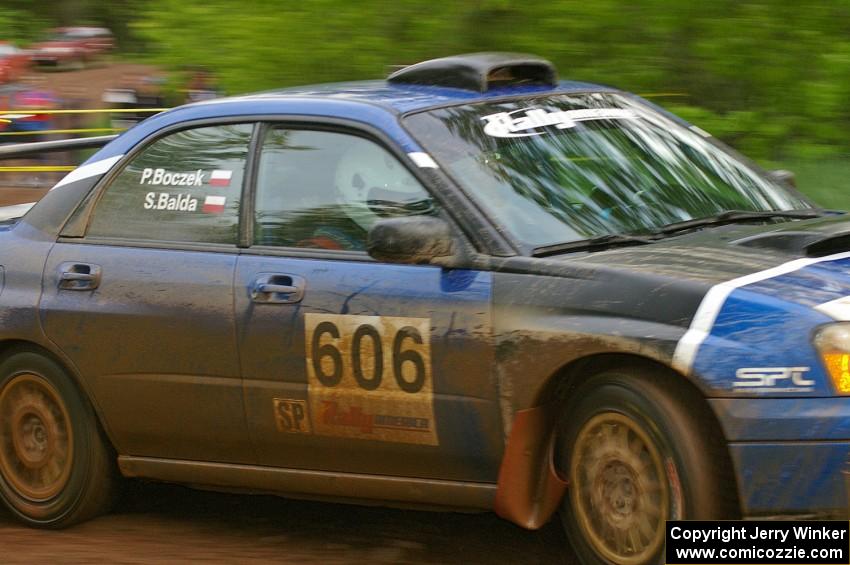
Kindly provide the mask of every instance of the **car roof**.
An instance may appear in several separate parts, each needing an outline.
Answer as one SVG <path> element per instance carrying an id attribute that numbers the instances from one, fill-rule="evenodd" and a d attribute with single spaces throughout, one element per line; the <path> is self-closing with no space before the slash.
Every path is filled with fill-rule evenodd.
<path id="1" fill-rule="evenodd" d="M 381 106 L 398 113 L 405 113 L 423 110 L 434 107 L 480 102 L 498 98 L 566 92 L 615 90 L 610 87 L 578 81 L 560 81 L 557 86 L 539 85 L 516 85 L 497 88 L 482 92 L 450 87 L 392 83 L 384 80 L 373 80 L 310 85 L 279 89 L 235 97 L 220 100 L 242 100 L 249 103 L 258 99 L 315 98 L 353 101 Z"/>
<path id="2" fill-rule="evenodd" d="M 554 85 L 516 85 L 496 88 L 483 92 L 450 87 L 391 83 L 383 80 L 364 81 L 311 85 L 215 99 L 184 105 L 151 117 L 125 132 L 92 157 L 89 161 L 122 155 L 152 134 L 159 130 L 184 123 L 215 119 L 256 119 L 260 116 L 295 115 L 356 121 L 372 125 L 390 136 L 407 152 L 422 151 L 421 147 L 399 124 L 398 115 L 445 106 L 486 101 L 503 98 L 592 91 L 618 91 L 611 87 L 575 81 L 561 81 Z"/>

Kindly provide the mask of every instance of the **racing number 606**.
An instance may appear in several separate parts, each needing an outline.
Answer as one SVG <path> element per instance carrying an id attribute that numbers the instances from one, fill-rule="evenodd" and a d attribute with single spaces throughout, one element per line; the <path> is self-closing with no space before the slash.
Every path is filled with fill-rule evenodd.
<path id="1" fill-rule="evenodd" d="M 368 391 L 376 390 L 381 386 L 384 370 L 384 341 L 378 329 L 373 324 L 366 323 L 356 326 L 351 337 L 350 356 L 351 370 L 359 387 Z M 423 345 L 423 338 L 419 329 L 408 325 L 398 329 L 392 337 L 391 356 L 391 364 L 393 375 L 398 386 L 403 392 L 416 393 L 422 389 L 426 379 L 426 367 L 424 358 L 418 350 L 408 347 L 412 344 Z M 323 321 L 316 325 L 311 337 L 312 365 L 316 377 L 324 386 L 335 387 L 340 383 L 345 372 L 345 360 L 339 346 L 339 341 L 342 337 L 339 327 L 331 321 Z M 362 351 L 365 340 L 371 341 L 374 361 L 371 367 L 365 366 L 362 357 Z M 405 378 L 405 366 L 413 368 L 413 378 Z M 328 336 L 334 340 L 330 343 L 321 344 L 323 336 Z"/>

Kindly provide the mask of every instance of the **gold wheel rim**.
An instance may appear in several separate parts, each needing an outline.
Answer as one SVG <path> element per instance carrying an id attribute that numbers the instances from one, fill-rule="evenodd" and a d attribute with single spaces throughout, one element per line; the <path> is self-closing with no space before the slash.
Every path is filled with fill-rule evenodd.
<path id="1" fill-rule="evenodd" d="M 5 384 L 0 392 L 0 473 L 7 483 L 19 496 L 34 502 L 49 500 L 61 492 L 66 485 L 70 476 L 73 459 L 73 436 L 71 422 L 66 408 L 57 390 L 44 378 L 29 372 L 14 377 Z"/>
<path id="2" fill-rule="evenodd" d="M 669 509 L 670 492 L 661 456 L 650 438 L 635 421 L 620 413 L 608 412 L 593 417 L 581 428 L 575 443 L 570 463 L 570 500 L 573 511 L 579 525 L 597 553 L 612 563 L 627 565 L 635 565 L 649 561 L 662 548 Z"/>

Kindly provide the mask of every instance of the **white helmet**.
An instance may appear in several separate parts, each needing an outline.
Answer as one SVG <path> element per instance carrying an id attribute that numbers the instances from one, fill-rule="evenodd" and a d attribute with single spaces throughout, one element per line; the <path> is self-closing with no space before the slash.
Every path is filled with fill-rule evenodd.
<path id="1" fill-rule="evenodd" d="M 338 201 L 345 213 L 363 229 L 368 230 L 378 218 L 396 215 L 414 215 L 430 213 L 434 208 L 429 195 L 414 176 L 388 152 L 374 143 L 354 137 L 353 144 L 338 161 L 335 180 Z"/>

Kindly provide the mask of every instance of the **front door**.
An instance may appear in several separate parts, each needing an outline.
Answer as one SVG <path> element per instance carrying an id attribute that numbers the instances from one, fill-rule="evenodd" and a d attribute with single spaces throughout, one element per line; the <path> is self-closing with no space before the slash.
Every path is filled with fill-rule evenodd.
<path id="1" fill-rule="evenodd" d="M 89 383 L 119 454 L 208 461 L 254 462 L 246 427 L 235 333 L 233 281 L 237 256 L 238 203 L 252 125 L 240 124 L 188 129 L 163 138 L 144 149 L 109 183 L 94 210 L 84 239 L 59 241 L 51 251 L 45 270 L 41 315 L 47 335 L 65 352 Z"/>
<path id="2" fill-rule="evenodd" d="M 235 280 L 238 333 L 249 425 L 262 464 L 293 468 L 489 482 L 495 481 L 501 453 L 501 432 L 497 393 L 491 372 L 493 355 L 490 337 L 491 283 L 490 273 L 425 266 L 381 264 L 370 259 L 365 252 L 366 230 L 380 216 L 406 214 L 440 214 L 440 210 L 419 182 L 390 152 L 371 140 L 346 133 L 270 127 L 265 137 L 257 175 L 254 246 L 238 260 Z"/>

